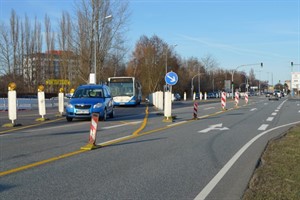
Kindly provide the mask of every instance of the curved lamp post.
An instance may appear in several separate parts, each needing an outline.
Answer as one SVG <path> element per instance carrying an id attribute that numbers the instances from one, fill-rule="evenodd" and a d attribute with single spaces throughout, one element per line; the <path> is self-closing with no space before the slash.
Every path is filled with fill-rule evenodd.
<path id="1" fill-rule="evenodd" d="M 234 97 L 234 91 L 232 90 L 234 90 L 233 86 L 234 76 L 235 70 L 236 72 L 239 68 L 247 66 L 252 66 L 261 65 L 259 66 L 263 67 L 263 63 L 261 62 L 262 63 L 251 64 L 241 65 L 236 68 L 233 70 L 232 69 L 231 76 L 232 74 L 231 84 L 232 100 Z"/>

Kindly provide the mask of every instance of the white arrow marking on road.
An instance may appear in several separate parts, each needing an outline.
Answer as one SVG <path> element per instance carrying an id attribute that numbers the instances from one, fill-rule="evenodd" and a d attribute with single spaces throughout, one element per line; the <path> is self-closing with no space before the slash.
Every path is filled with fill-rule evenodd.
<path id="1" fill-rule="evenodd" d="M 253 111 L 257 110 L 257 108 L 253 108 L 249 111 Z"/>
<path id="2" fill-rule="evenodd" d="M 222 127 L 223 124 L 221 122 L 220 124 L 210 125 L 210 127 L 200 131 L 197 132 L 202 133 L 206 133 L 212 130 L 228 130 L 230 129 L 226 127 Z"/>
<path id="3" fill-rule="evenodd" d="M 172 77 L 169 75 L 166 76 L 170 79 L 170 82 L 176 82 L 176 80 L 175 76 Z"/>

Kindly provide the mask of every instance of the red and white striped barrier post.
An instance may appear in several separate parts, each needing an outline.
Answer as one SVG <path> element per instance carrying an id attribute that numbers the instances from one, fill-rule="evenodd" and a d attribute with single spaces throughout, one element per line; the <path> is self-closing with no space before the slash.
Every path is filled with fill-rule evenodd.
<path id="1" fill-rule="evenodd" d="M 196 102 L 194 102 L 193 118 L 195 119 L 198 119 L 197 115 L 198 109 L 198 103 Z"/>
<path id="2" fill-rule="evenodd" d="M 247 105 L 248 103 L 248 93 L 246 91 L 245 96 L 245 101 Z"/>
<path id="3" fill-rule="evenodd" d="M 90 129 L 89 141 L 87 145 L 83 147 L 81 147 L 81 149 L 86 150 L 90 150 L 101 147 L 99 146 L 97 146 L 96 143 L 97 128 L 99 119 L 99 113 L 92 113 L 92 115 Z"/>
<path id="4" fill-rule="evenodd" d="M 221 99 L 221 106 L 224 111 L 226 108 L 226 92 L 222 92 Z"/>
<path id="5" fill-rule="evenodd" d="M 238 107 L 239 101 L 239 92 L 236 92 L 235 95 L 235 107 Z"/>

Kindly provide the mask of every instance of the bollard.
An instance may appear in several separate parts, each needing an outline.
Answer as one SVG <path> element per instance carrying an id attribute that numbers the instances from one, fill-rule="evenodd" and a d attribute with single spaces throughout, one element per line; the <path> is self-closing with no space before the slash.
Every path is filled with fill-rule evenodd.
<path id="1" fill-rule="evenodd" d="M 235 95 L 235 107 L 238 107 L 239 101 L 239 92 L 236 92 Z"/>
<path id="2" fill-rule="evenodd" d="M 207 100 L 207 93 L 205 91 L 204 96 L 204 100 Z"/>
<path id="3" fill-rule="evenodd" d="M 195 101 L 196 95 L 195 91 L 193 94 L 193 101 Z"/>
<path id="4" fill-rule="evenodd" d="M 59 89 L 58 100 L 58 107 L 59 115 L 62 116 L 64 111 L 64 89 L 62 88 Z"/>
<path id="5" fill-rule="evenodd" d="M 246 91 L 245 96 L 245 103 L 248 104 L 248 93 Z"/>
<path id="6" fill-rule="evenodd" d="M 187 96 L 186 92 L 184 92 L 184 101 L 186 101 L 186 96 Z"/>
<path id="7" fill-rule="evenodd" d="M 100 145 L 96 145 L 96 140 L 97 132 L 99 117 L 99 113 L 92 113 L 92 115 L 90 129 L 89 141 L 87 145 L 83 147 L 80 148 L 83 150 L 90 150 L 95 149 L 101 147 Z"/>
<path id="8" fill-rule="evenodd" d="M 11 124 L 5 124 L 1 127 L 12 127 L 16 126 L 15 121 L 17 118 L 17 102 L 16 93 L 15 88 L 16 90 L 16 84 L 13 82 L 9 84 L 8 89 L 8 116 L 10 121 L 11 119 Z"/>
<path id="9" fill-rule="evenodd" d="M 222 110 L 226 110 L 226 92 L 222 92 L 221 97 L 221 104 Z"/>
<path id="10" fill-rule="evenodd" d="M 172 103 L 171 99 L 172 97 L 172 93 L 170 91 L 166 91 L 168 92 L 165 92 L 165 96 L 164 109 L 164 117 L 163 122 L 171 122 L 173 121 L 172 112 Z"/>
<path id="11" fill-rule="evenodd" d="M 198 103 L 196 102 L 194 102 L 194 106 L 193 115 L 193 119 L 198 119 L 197 115 L 198 109 Z"/>
<path id="12" fill-rule="evenodd" d="M 39 111 L 39 115 L 41 115 L 41 118 L 37 118 L 36 121 L 44 121 L 47 119 L 44 116 L 46 115 L 46 111 L 45 98 L 44 87 L 43 85 L 39 85 L 38 90 L 38 103 Z"/>

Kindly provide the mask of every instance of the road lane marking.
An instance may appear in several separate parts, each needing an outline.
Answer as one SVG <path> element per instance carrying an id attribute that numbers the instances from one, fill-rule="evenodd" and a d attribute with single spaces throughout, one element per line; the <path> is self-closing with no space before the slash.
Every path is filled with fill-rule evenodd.
<path id="1" fill-rule="evenodd" d="M 266 121 L 273 121 L 274 117 L 268 117 Z"/>
<path id="2" fill-rule="evenodd" d="M 30 128 L 38 126 L 45 124 L 46 124 L 58 121 L 66 118 L 57 118 L 59 119 L 50 120 L 40 123 L 30 125 L 17 127 L 18 128 L 13 128 L 8 130 L 2 131 L 1 130 L 0 135 L 6 133 L 15 131 L 20 130 L 27 129 L 25 128 Z"/>
<path id="3" fill-rule="evenodd" d="M 300 121 L 296 121 L 298 122 L 295 122 L 283 125 L 276 127 L 273 128 L 263 132 L 253 138 L 248 142 L 239 150 L 235 153 L 235 154 L 224 166 L 202 190 L 194 199 L 195 200 L 204 200 L 210 193 L 220 181 L 226 174 L 231 168 L 235 163 L 248 148 L 257 140 L 261 137 L 270 132 L 274 130 L 288 126 L 294 125 L 300 123 Z"/>
<path id="4" fill-rule="evenodd" d="M 258 130 L 262 130 L 262 131 L 266 130 L 269 125 L 267 124 L 262 124 L 258 129 Z"/>
<path id="5" fill-rule="evenodd" d="M 208 107 L 206 108 L 202 109 L 205 110 L 215 109 L 215 107 Z"/>
<path id="6" fill-rule="evenodd" d="M 186 121 L 183 121 L 179 122 L 168 125 L 166 126 L 170 127 L 182 124 L 188 122 Z"/>
<path id="7" fill-rule="evenodd" d="M 70 153 L 64 154 L 59 156 L 44 160 L 40 161 L 30 164 L 16 168 L 5 171 L 0 172 L 0 177 L 10 174 L 25 170 L 31 168 L 35 167 L 48 163 L 59 160 L 65 158 L 82 153 L 88 150 L 79 150 Z"/>
<path id="8" fill-rule="evenodd" d="M 277 115 L 277 113 L 273 112 L 275 113 L 270 114 L 273 116 Z"/>
<path id="9" fill-rule="evenodd" d="M 253 111 L 257 110 L 257 108 L 253 108 L 249 111 Z"/>

